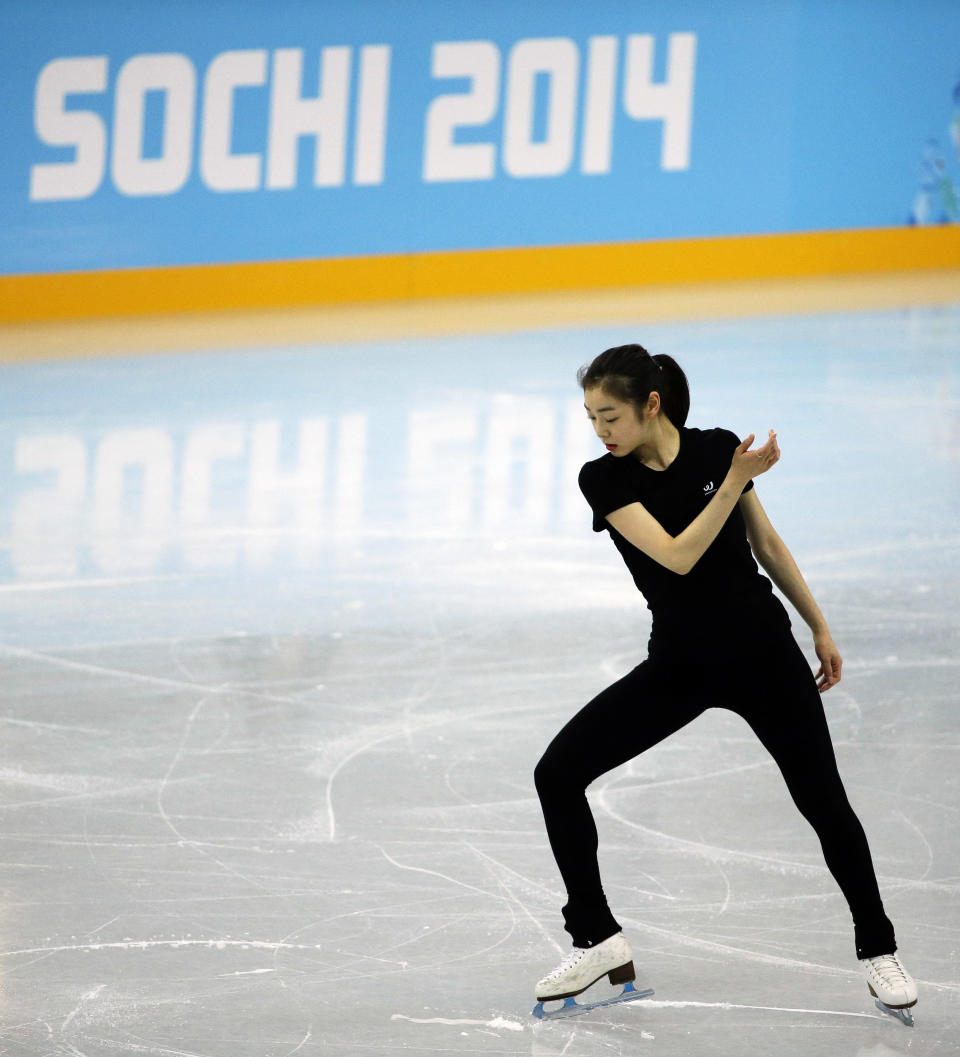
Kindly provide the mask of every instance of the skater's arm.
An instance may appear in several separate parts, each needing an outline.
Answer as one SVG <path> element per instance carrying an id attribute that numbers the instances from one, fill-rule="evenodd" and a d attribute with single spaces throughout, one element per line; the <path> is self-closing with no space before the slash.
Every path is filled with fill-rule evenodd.
<path id="1" fill-rule="evenodd" d="M 791 553 L 771 523 L 754 490 L 740 496 L 739 504 L 745 523 L 748 539 L 756 559 L 779 589 L 788 599 L 812 631 L 817 655 L 822 666 L 816 675 L 818 687 L 822 693 L 840 681 L 842 661 L 825 619 Z"/>
<path id="2" fill-rule="evenodd" d="M 735 450 L 730 469 L 718 490 L 702 512 L 676 537 L 671 536 L 639 502 L 631 503 L 607 515 L 607 522 L 630 543 L 673 572 L 684 575 L 693 568 L 714 540 L 735 506 L 748 482 L 771 467 L 780 457 L 775 435 L 772 431 L 768 440 L 760 449 L 749 451 L 749 444 L 755 439 L 751 433 Z"/>

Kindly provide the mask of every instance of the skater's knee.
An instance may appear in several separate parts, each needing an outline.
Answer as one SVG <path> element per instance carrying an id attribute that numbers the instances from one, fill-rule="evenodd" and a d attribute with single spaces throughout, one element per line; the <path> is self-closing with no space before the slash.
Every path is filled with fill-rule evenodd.
<path id="1" fill-rule="evenodd" d="M 541 798 L 554 784 L 556 775 L 555 773 L 556 769 L 552 764 L 549 752 L 547 752 L 539 761 L 534 769 L 534 783 L 537 791 Z"/>
<path id="2" fill-rule="evenodd" d="M 538 794 L 541 799 L 557 791 L 562 790 L 566 791 L 577 784 L 577 776 L 572 772 L 572 768 L 563 761 L 558 753 L 548 749 L 541 758 L 534 770 L 534 781 Z"/>

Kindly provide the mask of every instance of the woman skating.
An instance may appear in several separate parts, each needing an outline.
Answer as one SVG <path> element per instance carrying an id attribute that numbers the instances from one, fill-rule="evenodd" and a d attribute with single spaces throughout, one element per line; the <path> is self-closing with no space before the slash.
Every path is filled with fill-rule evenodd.
<path id="1" fill-rule="evenodd" d="M 595 531 L 608 530 L 653 613 L 647 659 L 591 701 L 556 736 L 536 768 L 535 779 L 552 849 L 568 893 L 563 915 L 575 948 L 560 966 L 537 984 L 538 1001 L 577 995 L 606 974 L 613 983 L 633 979 L 632 951 L 606 901 L 597 864 L 597 830 L 584 792 L 591 782 L 671 735 L 712 706 L 726 707 L 744 718 L 780 768 L 792 798 L 819 838 L 827 865 L 846 898 L 853 917 L 856 950 L 872 993 L 888 1006 L 899 1010 L 916 1004 L 918 989 L 896 956 L 895 930 L 885 914 L 864 830 L 846 798 L 819 696 L 840 681 L 842 661 L 826 622 L 791 555 L 770 522 L 753 489 L 753 479 L 773 467 L 780 455 L 775 433 L 755 450 L 725 429 L 686 429 L 689 395 L 685 374 L 668 355 L 651 356 L 640 345 L 609 348 L 579 373 L 588 417 L 609 453 L 583 466 L 579 484 L 593 511 Z M 809 626 L 821 667 L 814 677 L 791 632 L 788 616 L 757 561 Z"/>

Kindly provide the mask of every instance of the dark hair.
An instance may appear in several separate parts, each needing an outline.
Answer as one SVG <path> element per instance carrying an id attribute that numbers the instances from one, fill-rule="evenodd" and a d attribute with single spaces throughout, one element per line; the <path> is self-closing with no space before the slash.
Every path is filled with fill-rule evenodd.
<path id="1" fill-rule="evenodd" d="M 577 379 L 583 389 L 600 388 L 616 399 L 633 404 L 639 414 L 652 392 L 656 391 L 660 397 L 662 411 L 674 426 L 678 428 L 684 425 L 688 414 L 690 402 L 689 388 L 685 374 L 676 361 L 666 354 L 650 355 L 646 349 L 637 344 L 629 344 L 608 349 L 596 357 L 590 364 L 579 369 Z"/>

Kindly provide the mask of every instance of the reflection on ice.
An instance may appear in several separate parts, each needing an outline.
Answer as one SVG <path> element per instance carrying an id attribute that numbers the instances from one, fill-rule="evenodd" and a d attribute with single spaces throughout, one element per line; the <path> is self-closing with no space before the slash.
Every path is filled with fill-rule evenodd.
<path id="1" fill-rule="evenodd" d="M 369 414 L 282 420 L 197 422 L 186 426 L 20 433 L 13 440 L 13 472 L 5 492 L 9 506 L 12 576 L 26 580 L 76 575 L 143 574 L 171 568 L 271 567 L 279 550 L 289 550 L 294 566 L 313 567 L 323 547 L 386 532 L 419 535 L 517 531 L 553 533 L 582 522 L 582 500 L 569 482 L 592 449 L 582 410 L 576 400 L 531 400 L 494 394 L 479 405 L 448 399 L 444 410 L 412 410 L 399 433 L 368 438 Z M 390 450 L 406 452 L 397 491 L 382 492 L 377 474 L 369 469 L 389 458 Z"/>

